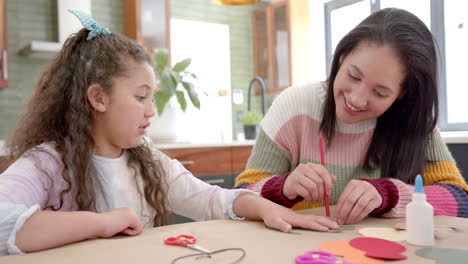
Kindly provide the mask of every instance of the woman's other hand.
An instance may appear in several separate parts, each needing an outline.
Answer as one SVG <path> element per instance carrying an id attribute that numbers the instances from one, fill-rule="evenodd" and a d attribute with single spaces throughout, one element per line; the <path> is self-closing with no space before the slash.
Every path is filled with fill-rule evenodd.
<path id="1" fill-rule="evenodd" d="M 288 176 L 283 186 L 283 193 L 286 198 L 293 200 L 298 196 L 302 196 L 305 200 L 315 202 L 321 202 L 324 196 L 324 192 L 330 195 L 332 186 L 336 179 L 336 176 L 330 174 L 326 168 L 320 164 L 310 163 L 298 165 Z"/>
<path id="2" fill-rule="evenodd" d="M 360 180 L 351 180 L 345 188 L 338 201 L 334 214 L 335 218 L 339 224 L 353 224 L 358 222 L 370 214 L 375 209 L 381 206 L 382 202 L 382 197 L 374 186 L 368 182 Z"/>

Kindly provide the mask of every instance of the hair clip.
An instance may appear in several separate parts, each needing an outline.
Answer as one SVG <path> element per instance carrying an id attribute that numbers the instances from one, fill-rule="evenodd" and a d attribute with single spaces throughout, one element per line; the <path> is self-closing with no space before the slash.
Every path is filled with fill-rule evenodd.
<path id="1" fill-rule="evenodd" d="M 112 32 L 108 29 L 110 28 L 99 26 L 97 23 L 90 15 L 78 10 L 68 10 L 68 11 L 76 16 L 80 21 L 83 26 L 84 27 L 90 31 L 86 39 L 88 41 L 95 37 L 96 36 L 101 34 L 106 35 L 104 34 L 109 34 Z"/>

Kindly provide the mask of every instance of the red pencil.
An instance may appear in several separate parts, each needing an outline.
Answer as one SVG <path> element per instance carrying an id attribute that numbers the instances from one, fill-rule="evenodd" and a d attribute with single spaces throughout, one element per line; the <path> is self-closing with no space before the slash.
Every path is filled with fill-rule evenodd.
<path id="1" fill-rule="evenodd" d="M 321 165 L 325 167 L 325 158 L 324 147 L 324 143 L 323 138 L 320 138 L 319 142 L 320 148 L 320 153 Z M 328 196 L 326 192 L 324 192 L 324 197 L 326 212 L 326 216 L 329 217 L 330 217 L 330 212 Z"/>

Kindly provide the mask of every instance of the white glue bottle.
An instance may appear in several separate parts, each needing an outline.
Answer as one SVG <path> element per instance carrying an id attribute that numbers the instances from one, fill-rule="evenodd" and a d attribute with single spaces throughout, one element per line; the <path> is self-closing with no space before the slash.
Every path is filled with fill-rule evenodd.
<path id="1" fill-rule="evenodd" d="M 430 246 L 434 245 L 434 212 L 433 208 L 426 200 L 426 195 L 424 192 L 423 183 L 421 175 L 417 175 L 415 182 L 415 189 L 412 195 L 412 200 L 406 207 L 406 223 L 407 241 L 409 244 L 421 246 Z"/>

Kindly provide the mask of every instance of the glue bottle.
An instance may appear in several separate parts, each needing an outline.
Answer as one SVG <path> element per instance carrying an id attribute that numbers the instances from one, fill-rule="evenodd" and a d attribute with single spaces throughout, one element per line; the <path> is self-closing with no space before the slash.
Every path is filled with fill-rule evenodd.
<path id="1" fill-rule="evenodd" d="M 406 207 L 406 221 L 407 243 L 420 246 L 430 246 L 434 245 L 434 212 L 433 208 L 426 200 L 426 195 L 424 192 L 423 183 L 421 175 L 417 175 L 415 182 L 415 189 L 412 195 L 412 200 Z"/>

